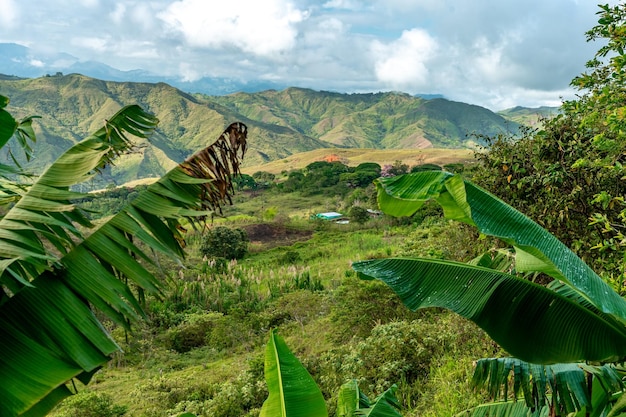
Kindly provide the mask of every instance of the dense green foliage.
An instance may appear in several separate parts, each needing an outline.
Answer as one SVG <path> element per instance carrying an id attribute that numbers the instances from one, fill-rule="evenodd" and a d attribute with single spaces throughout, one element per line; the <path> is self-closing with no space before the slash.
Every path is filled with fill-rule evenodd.
<path id="1" fill-rule="evenodd" d="M 228 260 L 237 259 L 242 259 L 248 251 L 248 246 L 249 240 L 245 231 L 240 228 L 231 228 L 223 226 L 215 226 L 207 229 L 203 236 L 200 248 L 201 253 L 205 256 L 213 258 L 223 258 Z"/>
<path id="2" fill-rule="evenodd" d="M 527 130 L 520 141 L 505 135 L 492 138 L 488 152 L 477 155 L 482 164 L 474 177 L 475 181 L 534 219 L 564 242 L 592 266 L 615 282 L 618 291 L 622 291 L 624 250 L 621 230 L 624 223 L 624 194 L 626 190 L 623 165 L 626 152 L 626 115 L 624 104 L 626 97 L 626 80 L 623 69 L 624 54 L 623 47 L 625 37 L 622 32 L 626 22 L 624 5 L 603 8 L 598 26 L 588 32 L 588 39 L 604 39 L 608 42 L 587 65 L 590 71 L 574 79 L 572 83 L 584 93 L 575 100 L 564 102 L 559 115 L 545 122 L 542 131 Z"/>
<path id="3" fill-rule="evenodd" d="M 617 365 L 598 367 L 576 363 L 584 361 L 595 363 L 611 362 L 616 365 L 626 358 L 626 302 L 564 245 L 524 215 L 459 176 L 440 171 L 427 171 L 400 177 L 377 179 L 380 206 L 384 212 L 398 216 L 409 215 L 431 198 L 442 204 L 446 217 L 476 226 L 481 233 L 496 236 L 514 248 L 515 255 L 512 272 L 503 272 L 486 267 L 482 259 L 475 265 L 429 259 L 395 258 L 355 262 L 353 267 L 363 279 L 379 279 L 388 284 L 411 310 L 441 306 L 475 322 L 506 350 L 522 360 L 492 359 L 477 368 L 474 378 L 482 385 L 488 382 L 492 395 L 498 397 L 501 384 L 508 388 L 509 373 L 515 373 L 515 398 L 523 390 L 525 403 L 530 408 L 549 407 L 551 415 L 564 415 L 574 412 L 607 412 L 622 394 L 623 385 Z M 555 281 L 545 287 L 518 276 L 520 272 L 540 272 L 551 276 Z M 550 381 L 551 401 L 546 401 L 547 381 Z M 479 408 L 478 416 L 487 409 Z"/>
<path id="4" fill-rule="evenodd" d="M 113 399 L 110 395 L 93 392 L 87 392 L 85 393 L 80 393 L 70 398 L 62 404 L 64 405 L 57 414 L 58 417 L 74 417 L 78 416 L 85 417 L 123 417 L 126 413 L 127 407 L 115 404 Z"/>
<path id="5" fill-rule="evenodd" d="M 266 234 L 267 248 L 253 245 L 247 257 L 242 262 L 225 262 L 202 259 L 200 234 L 191 234 L 187 240 L 189 257 L 181 267 L 162 259 L 161 272 L 168 283 L 159 299 L 148 295 L 146 300 L 149 322 L 126 336 L 121 328 L 112 333 L 125 350 L 110 367 L 96 374 L 94 383 L 82 390 L 110 395 L 115 405 L 128 408 L 126 416 L 166 417 L 187 411 L 199 416 L 257 416 L 268 394 L 264 383 L 262 353 L 270 329 L 277 328 L 311 375 L 323 393 L 330 415 L 335 415 L 340 386 L 348 380 L 357 378 L 364 394 L 372 398 L 398 384 L 396 394 L 404 416 L 423 415 L 436 416 L 442 410 L 459 410 L 478 403 L 479 399 L 465 382 L 470 377 L 472 358 L 494 354 L 497 350 L 476 327 L 449 314 L 410 313 L 384 284 L 357 281 L 349 268 L 349 261 L 358 257 L 380 257 L 390 253 L 431 254 L 437 256 L 468 255 L 462 245 L 474 238 L 463 231 L 446 227 L 434 210 L 430 218 L 416 217 L 414 222 L 397 229 L 386 218 L 373 219 L 363 227 L 356 225 L 330 225 L 301 242 L 288 246 L 270 246 L 274 236 Z M 259 217 L 241 222 L 236 215 L 226 224 L 249 230 L 251 237 L 262 221 L 262 211 L 255 208 L 276 197 L 290 197 L 295 208 L 298 198 L 310 206 L 320 200 L 326 206 L 331 200 L 323 195 L 303 197 L 270 189 L 236 197 L 235 206 L 225 209 L 225 215 L 247 212 L 259 213 Z M 287 219 L 280 215 L 268 224 L 273 229 L 313 230 L 316 226 L 305 213 L 291 212 Z M 458 382 L 444 389 L 442 383 L 449 376 Z M 63 404 L 53 416 L 65 411 Z"/>

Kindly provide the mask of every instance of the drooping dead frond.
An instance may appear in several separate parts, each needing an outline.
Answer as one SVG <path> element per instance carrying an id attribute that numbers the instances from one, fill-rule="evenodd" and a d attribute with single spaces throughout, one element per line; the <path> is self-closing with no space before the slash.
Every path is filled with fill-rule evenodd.
<path id="1" fill-rule="evenodd" d="M 240 154 L 242 159 L 247 149 L 247 126 L 239 121 L 230 125 L 222 134 L 214 144 L 197 152 L 180 165 L 181 169 L 190 176 L 196 178 L 213 178 L 210 182 L 204 183 L 202 200 L 204 209 L 221 211 L 221 202 L 232 203 L 231 196 L 234 191 L 232 177 L 240 173 Z"/>

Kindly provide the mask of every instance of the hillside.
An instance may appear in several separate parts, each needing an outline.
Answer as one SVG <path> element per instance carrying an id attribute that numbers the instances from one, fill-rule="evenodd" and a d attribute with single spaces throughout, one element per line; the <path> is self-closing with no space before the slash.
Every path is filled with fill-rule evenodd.
<path id="1" fill-rule="evenodd" d="M 253 121 L 212 101 L 201 100 L 165 84 L 107 82 L 74 74 L 63 76 L 57 76 L 18 80 L 0 80 L 0 92 L 11 99 L 10 107 L 18 115 L 22 116 L 34 114 L 43 116 L 36 124 L 38 141 L 35 152 L 37 158 L 32 165 L 33 170 L 40 170 L 76 141 L 100 127 L 103 119 L 110 116 L 124 105 L 137 103 L 157 115 L 160 120 L 159 129 L 150 142 L 142 144 L 131 156 L 124 158 L 112 169 L 108 178 L 111 182 L 120 183 L 144 177 L 160 175 L 208 142 L 216 139 L 226 126 L 234 121 L 241 121 L 247 124 L 250 130 L 250 148 L 247 158 L 247 163 L 257 163 L 280 158 L 299 152 L 331 146 L 315 138 L 309 137 L 291 129 Z"/>
<path id="2" fill-rule="evenodd" d="M 10 110 L 19 116 L 42 115 L 35 125 L 38 138 L 35 151 L 36 157 L 29 166 L 35 171 L 40 171 L 73 143 L 100 127 L 104 119 L 110 116 L 122 106 L 136 103 L 157 115 L 161 121 L 156 135 L 148 142 L 141 143 L 133 154 L 118 161 L 117 165 L 105 173 L 103 184 L 93 184 L 95 188 L 112 183 L 119 184 L 142 178 L 160 175 L 219 135 L 227 124 L 241 120 L 249 126 L 249 149 L 244 166 L 254 166 L 289 157 L 297 153 L 328 148 L 412 149 L 437 148 L 471 148 L 476 145 L 466 136 L 473 132 L 490 135 L 517 128 L 517 124 L 506 121 L 503 117 L 483 108 L 438 98 L 429 100 L 400 93 L 358 94 L 342 94 L 292 88 L 281 91 L 270 90 L 253 94 L 241 93 L 225 96 L 190 95 L 164 83 L 140 83 L 103 81 L 76 74 L 59 75 L 33 79 L 18 79 L 0 76 L 0 93 L 11 98 Z"/>
<path id="3" fill-rule="evenodd" d="M 441 166 L 453 163 L 472 163 L 475 159 L 473 150 L 467 149 L 449 149 L 437 148 L 415 149 L 372 149 L 360 148 L 332 149 L 324 148 L 295 154 L 285 158 L 260 165 L 247 166 L 243 168 L 243 173 L 252 174 L 258 171 L 264 171 L 276 174 L 286 171 L 301 169 L 316 161 L 324 161 L 338 160 L 349 166 L 357 166 L 362 163 L 369 162 L 375 162 L 383 166 L 388 164 L 390 165 L 399 160 L 411 167 L 416 165 L 427 164 L 436 164 Z"/>
<path id="4" fill-rule="evenodd" d="M 291 128 L 309 136 L 340 146 L 355 148 L 395 149 L 410 148 L 447 147 L 457 148 L 475 146 L 467 135 L 476 132 L 490 136 L 505 131 L 516 131 L 519 124 L 507 120 L 485 108 L 438 98 L 429 100 L 401 93 L 347 94 L 315 91 L 293 87 L 280 91 L 271 90 L 257 93 L 239 93 L 217 97 L 211 99 L 251 119 Z"/>
<path id="5" fill-rule="evenodd" d="M 550 107 L 544 106 L 536 108 L 529 108 L 517 106 L 512 108 L 499 111 L 498 114 L 507 119 L 526 126 L 533 127 L 541 127 L 543 120 L 548 119 L 558 114 L 560 108 L 554 107 Z"/>

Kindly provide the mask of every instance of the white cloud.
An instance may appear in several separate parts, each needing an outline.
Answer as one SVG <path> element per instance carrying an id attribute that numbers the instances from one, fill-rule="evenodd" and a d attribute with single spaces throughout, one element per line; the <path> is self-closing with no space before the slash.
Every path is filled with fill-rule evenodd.
<path id="1" fill-rule="evenodd" d="M 378 80 L 395 88 L 405 88 L 411 90 L 422 87 L 428 82 L 429 74 L 428 63 L 436 51 L 437 43 L 427 32 L 421 29 L 412 29 L 403 32 L 400 38 L 390 43 L 386 44 L 376 40 L 372 44 L 372 51 L 375 57 L 375 73 Z"/>
<path id="2" fill-rule="evenodd" d="M 332 8 L 339 9 L 354 10 L 358 10 L 363 8 L 363 2 L 355 0 L 330 0 L 323 4 L 322 8 Z"/>
<path id="3" fill-rule="evenodd" d="M 91 8 L 95 8 L 99 6 L 100 3 L 99 0 L 81 0 L 80 2 L 83 7 Z"/>
<path id="4" fill-rule="evenodd" d="M 0 25 L 6 28 L 13 28 L 18 26 L 18 20 L 20 16 L 20 10 L 16 1 L 12 0 L 0 0 L 0 10 L 2 11 L 0 14 Z"/>
<path id="5" fill-rule="evenodd" d="M 196 81 L 202 78 L 203 74 L 197 70 L 195 66 L 187 63 L 181 63 L 179 66 L 179 72 L 181 75 L 182 81 L 187 82 L 191 82 Z"/>
<path id="6" fill-rule="evenodd" d="M 114 23 L 118 24 L 122 23 L 124 17 L 126 13 L 126 6 L 122 3 L 117 3 L 114 10 L 110 14 L 111 19 L 115 22 Z"/>
<path id="7" fill-rule="evenodd" d="M 181 76 L 189 80 L 204 76 L 232 77 L 243 80 L 275 79 L 279 84 L 347 92 L 398 90 L 413 93 L 441 93 L 452 99 L 498 108 L 514 100 L 526 105 L 558 101 L 562 92 L 568 92 L 569 81 L 585 69 L 584 65 L 599 47 L 599 43 L 586 43 L 584 32 L 596 24 L 598 7 L 595 2 L 566 0 L 528 0 L 522 4 L 492 0 L 234 0 L 220 1 L 208 0 L 0 0 L 0 42 L 12 42 L 33 48 L 32 58 L 61 67 L 66 62 L 96 60 L 120 69 L 144 69 L 163 76 Z M 35 24 L 24 25 L 26 15 Z M 68 53 L 63 59 L 57 57 L 60 52 Z"/>
<path id="8" fill-rule="evenodd" d="M 291 2 L 283 0 L 274 0 L 262 1 L 230 0 L 226 3 L 208 2 L 204 0 L 182 0 L 171 4 L 166 10 L 158 15 L 173 31 L 182 34 L 188 44 L 195 47 L 218 48 L 233 46 L 243 51 L 262 56 L 270 56 L 294 48 L 297 34 L 296 24 L 308 18 L 308 12 L 295 8 Z"/>
<path id="9" fill-rule="evenodd" d="M 332 17 L 333 18 L 328 18 L 321 21 L 312 29 L 307 30 L 304 34 L 304 40 L 307 45 L 322 45 L 331 48 L 335 45 L 328 43 L 346 36 L 347 27 L 339 19 Z"/>

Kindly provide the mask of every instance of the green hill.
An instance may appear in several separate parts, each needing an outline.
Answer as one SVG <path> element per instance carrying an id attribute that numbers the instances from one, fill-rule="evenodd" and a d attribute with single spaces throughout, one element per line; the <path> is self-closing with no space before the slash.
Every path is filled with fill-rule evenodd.
<path id="1" fill-rule="evenodd" d="M 560 108 L 556 107 L 541 106 L 543 107 L 531 108 L 519 106 L 497 112 L 498 114 L 507 119 L 526 126 L 540 128 L 544 119 L 548 119 L 558 114 Z"/>
<path id="2" fill-rule="evenodd" d="M 519 125 L 482 107 L 447 100 L 440 98 L 429 100 L 401 93 L 345 94 L 322 92 L 299 88 L 289 88 L 282 91 L 271 90 L 258 93 L 242 93 L 210 98 L 217 102 L 252 119 L 291 128 L 309 136 L 340 146 L 355 148 L 391 149 L 439 147 L 459 148 L 476 146 L 467 134 L 476 133 L 492 135 L 505 131 L 517 131 Z"/>
<path id="3" fill-rule="evenodd" d="M 161 175 L 175 164 L 213 140 L 233 121 L 242 121 L 249 126 L 249 150 L 244 166 L 258 166 L 264 163 L 286 158 L 298 153 L 327 148 L 416 149 L 431 148 L 472 148 L 476 144 L 466 135 L 473 133 L 492 135 L 503 131 L 517 129 L 518 125 L 482 107 L 449 101 L 441 98 L 429 100 L 400 93 L 346 94 L 323 92 L 297 88 L 248 94 L 241 93 L 220 97 L 185 93 L 164 83 L 107 82 L 76 74 L 59 75 L 33 79 L 0 78 L 0 93 L 11 98 L 10 109 L 17 116 L 36 115 L 43 116 L 36 123 L 38 141 L 35 151 L 36 158 L 30 163 L 31 170 L 40 171 L 73 143 L 100 127 L 104 120 L 124 105 L 137 103 L 158 116 L 161 121 L 156 135 L 148 142 L 141 142 L 133 154 L 125 157 L 105 173 L 104 184 L 92 184 L 96 189 L 110 183 L 121 184 L 138 179 Z"/>

